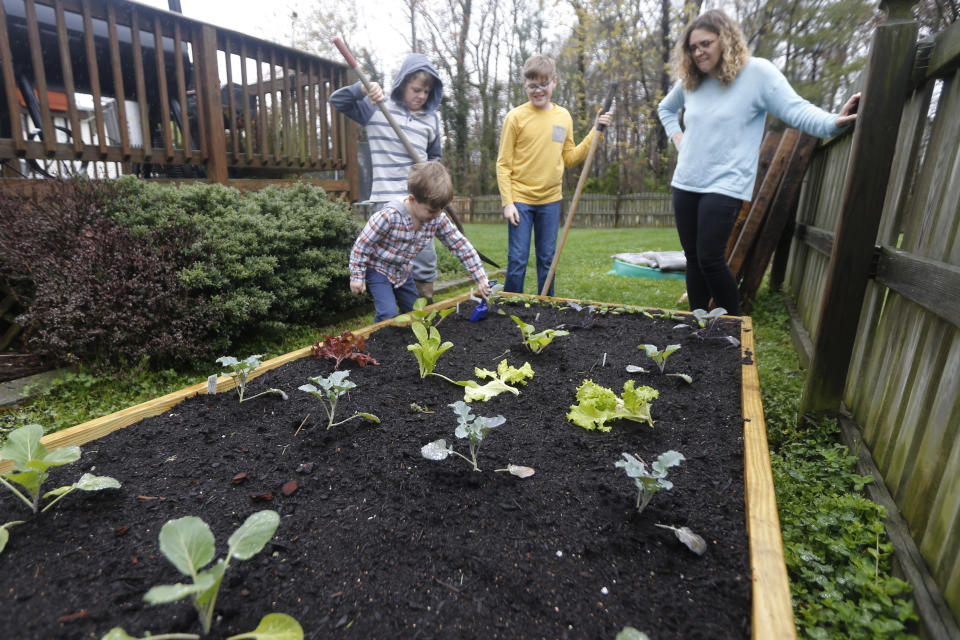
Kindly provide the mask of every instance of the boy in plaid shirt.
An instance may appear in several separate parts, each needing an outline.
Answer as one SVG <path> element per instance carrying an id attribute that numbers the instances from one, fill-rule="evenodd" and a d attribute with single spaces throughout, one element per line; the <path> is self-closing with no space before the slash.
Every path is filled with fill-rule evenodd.
<path id="1" fill-rule="evenodd" d="M 408 175 L 408 195 L 405 199 L 392 201 L 370 217 L 354 244 L 349 260 L 351 292 L 358 294 L 368 290 L 373 298 L 376 311 L 375 323 L 411 310 L 418 296 L 412 275 L 413 259 L 422 248 L 436 236 L 461 262 L 470 273 L 477 284 L 478 293 L 485 299 L 491 291 L 479 257 L 472 245 L 443 214 L 443 208 L 452 200 L 453 190 L 452 181 L 445 167 L 437 161 L 414 164 Z"/>

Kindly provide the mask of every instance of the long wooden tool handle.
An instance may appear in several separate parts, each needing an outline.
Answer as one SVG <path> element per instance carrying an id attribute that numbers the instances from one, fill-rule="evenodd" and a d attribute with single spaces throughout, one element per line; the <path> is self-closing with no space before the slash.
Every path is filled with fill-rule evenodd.
<path id="1" fill-rule="evenodd" d="M 425 161 L 420 156 L 396 121 L 386 105 L 386 95 L 383 100 L 376 104 L 405 148 L 406 152 L 414 163 L 419 163 Z M 357 74 L 364 87 L 369 91 L 370 82 L 341 38 L 334 38 L 333 42 L 347 63 Z M 465 235 L 463 226 L 450 205 L 447 205 L 444 210 L 448 217 L 460 232 Z M 481 253 L 477 251 L 479 257 L 485 262 L 499 269 L 499 265 Z"/>
<path id="2" fill-rule="evenodd" d="M 602 123 L 597 126 L 598 134 L 593 137 L 588 153 L 584 163 L 565 223 L 562 235 L 554 254 L 553 259 L 540 295 L 546 296 L 552 283 L 559 260 L 562 251 L 586 180 L 589 174 L 599 137 L 599 132 L 606 128 Z M 610 109 L 619 83 L 613 82 L 610 86 L 602 108 L 603 113 L 607 113 Z"/>

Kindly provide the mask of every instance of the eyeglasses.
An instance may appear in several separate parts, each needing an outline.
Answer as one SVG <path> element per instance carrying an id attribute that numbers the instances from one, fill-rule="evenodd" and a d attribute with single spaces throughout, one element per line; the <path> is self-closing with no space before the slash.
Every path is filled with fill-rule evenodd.
<path id="1" fill-rule="evenodd" d="M 539 89 L 544 90 L 548 89 L 552 85 L 552 80 L 548 81 L 539 83 L 529 83 L 525 84 L 525 88 L 527 92 L 533 92 Z"/>
<path id="2" fill-rule="evenodd" d="M 711 46 L 717 41 L 715 38 L 711 40 L 704 40 L 698 43 L 689 43 L 688 50 L 691 55 L 695 55 L 699 51 L 707 52 Z"/>

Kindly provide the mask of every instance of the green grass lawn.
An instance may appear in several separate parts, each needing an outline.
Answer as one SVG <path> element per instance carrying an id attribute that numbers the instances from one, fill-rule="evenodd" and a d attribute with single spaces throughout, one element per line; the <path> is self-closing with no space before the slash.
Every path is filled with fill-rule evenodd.
<path id="1" fill-rule="evenodd" d="M 674 228 L 579 229 L 574 228 L 569 232 L 562 252 L 555 279 L 555 295 L 561 297 L 662 308 L 678 308 L 678 300 L 686 289 L 682 280 L 670 279 L 658 280 L 606 274 L 613 266 L 612 256 L 617 253 L 630 252 L 680 250 L 679 239 Z M 467 236 L 478 250 L 505 268 L 507 257 L 507 225 L 503 224 L 464 224 Z M 442 278 L 464 276 L 465 272 L 456 259 L 438 242 L 438 258 Z M 524 293 L 537 294 L 536 261 L 531 247 L 524 286 Z M 494 269 L 485 264 L 489 272 Z"/>

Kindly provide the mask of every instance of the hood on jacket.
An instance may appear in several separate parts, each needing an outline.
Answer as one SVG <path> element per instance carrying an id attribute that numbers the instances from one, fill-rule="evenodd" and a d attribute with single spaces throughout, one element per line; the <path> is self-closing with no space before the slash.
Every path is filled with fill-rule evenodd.
<path id="1" fill-rule="evenodd" d="M 429 96 L 422 109 L 428 113 L 437 110 L 441 100 L 443 88 L 439 75 L 425 54 L 413 53 L 405 58 L 398 73 L 395 77 L 390 96 L 394 101 L 400 104 L 404 104 L 402 87 L 406 79 L 411 75 L 419 71 L 425 71 L 435 79 Z"/>

